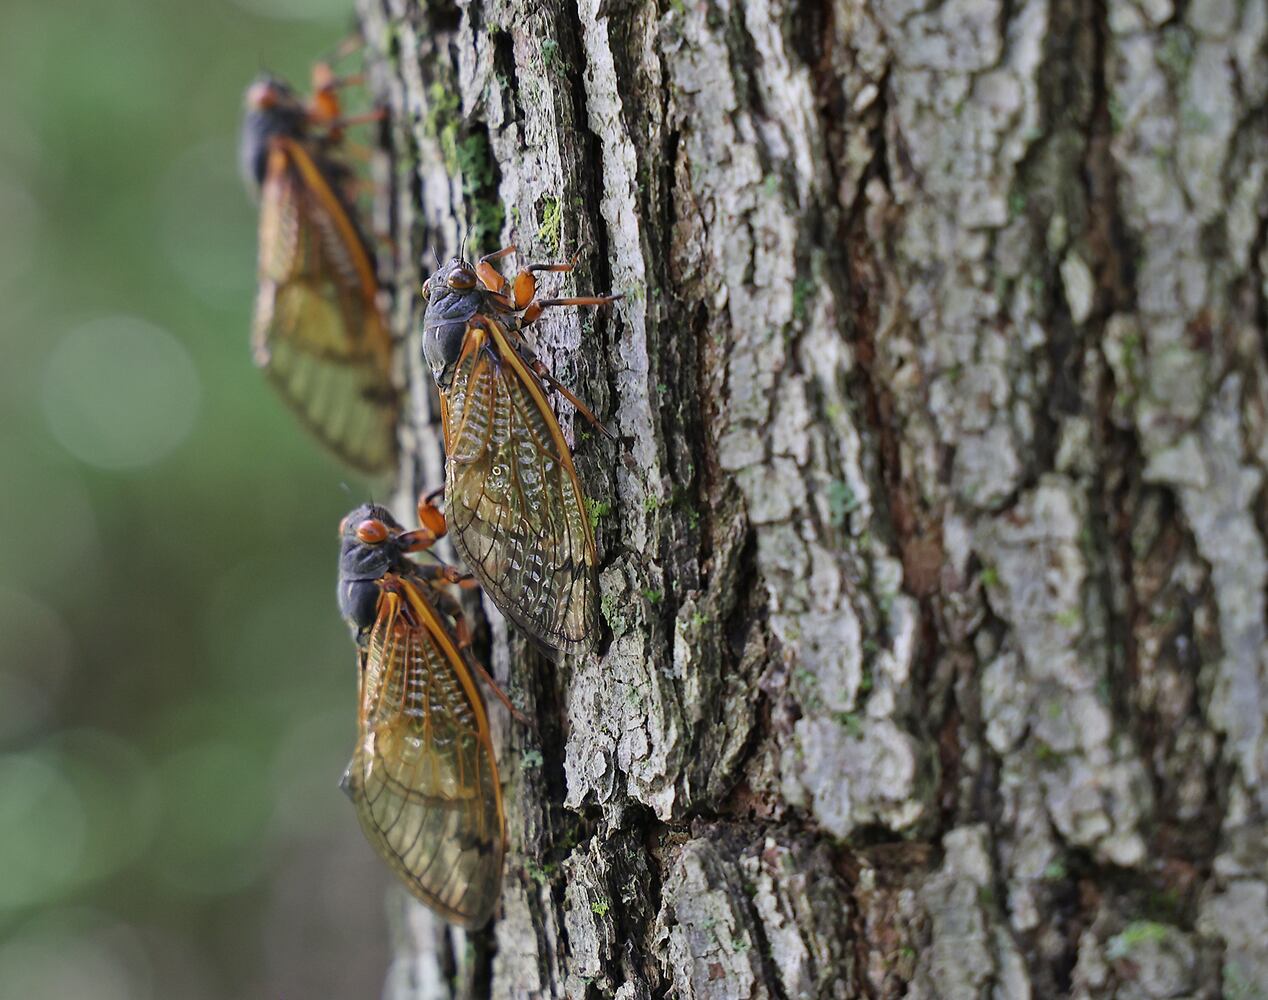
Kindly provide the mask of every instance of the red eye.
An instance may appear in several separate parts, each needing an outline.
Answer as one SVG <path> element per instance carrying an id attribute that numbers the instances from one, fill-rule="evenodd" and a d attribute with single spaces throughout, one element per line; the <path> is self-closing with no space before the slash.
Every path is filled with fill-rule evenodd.
<path id="1" fill-rule="evenodd" d="M 358 525 L 356 531 L 357 538 L 365 544 L 377 544 L 386 540 L 389 532 L 383 522 L 375 519 L 367 519 Z"/>
<path id="2" fill-rule="evenodd" d="M 454 271 L 447 279 L 447 284 L 452 288 L 459 290 L 467 290 L 473 288 L 475 284 L 475 275 L 472 271 L 459 269 Z"/>
<path id="3" fill-rule="evenodd" d="M 421 295 L 425 302 L 430 300 L 430 281 L 428 281 L 423 283 L 421 290 Z"/>
<path id="4" fill-rule="evenodd" d="M 277 87 L 272 83 L 266 80 L 253 83 L 248 89 L 246 95 L 246 107 L 256 110 L 266 110 L 275 106 L 280 102 L 280 96 Z"/>
<path id="5" fill-rule="evenodd" d="M 342 537 L 346 529 L 349 515 L 345 515 L 340 521 L 338 531 L 339 536 Z"/>

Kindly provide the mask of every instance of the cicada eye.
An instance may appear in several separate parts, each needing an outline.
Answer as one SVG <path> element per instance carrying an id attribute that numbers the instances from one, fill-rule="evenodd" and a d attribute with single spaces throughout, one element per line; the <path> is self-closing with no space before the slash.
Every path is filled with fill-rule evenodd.
<path id="1" fill-rule="evenodd" d="M 388 531 L 384 523 L 376 519 L 368 519 L 363 521 L 357 526 L 356 533 L 358 539 L 362 542 L 368 544 L 380 544 L 388 538 Z"/>
<path id="2" fill-rule="evenodd" d="M 274 107 L 280 102 L 281 96 L 277 85 L 272 80 L 262 79 L 253 83 L 246 92 L 245 103 L 249 109 L 263 111 Z"/>
<path id="3" fill-rule="evenodd" d="M 341 520 L 339 524 L 338 531 L 339 536 L 342 537 L 346 530 L 348 521 L 350 515 L 345 515 Z"/>
<path id="4" fill-rule="evenodd" d="M 421 295 L 424 301 L 429 301 L 430 297 L 430 281 L 426 281 L 422 284 L 421 291 Z"/>
<path id="5" fill-rule="evenodd" d="M 476 278 L 474 272 L 469 270 L 460 268 L 453 271 L 447 279 L 448 286 L 457 290 L 468 290 L 474 287 Z"/>

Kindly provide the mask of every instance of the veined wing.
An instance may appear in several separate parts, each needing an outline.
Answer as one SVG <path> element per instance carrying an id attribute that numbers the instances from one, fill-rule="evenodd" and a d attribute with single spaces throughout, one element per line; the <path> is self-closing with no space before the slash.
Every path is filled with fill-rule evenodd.
<path id="1" fill-rule="evenodd" d="M 404 578 L 387 577 L 380 602 L 378 616 L 362 655 L 358 741 L 346 779 L 365 835 L 415 896 L 448 920 L 469 927 L 481 926 L 491 916 L 500 892 L 505 830 L 501 791 L 485 710 L 474 682 L 449 630 L 413 581 Z"/>
<path id="2" fill-rule="evenodd" d="M 442 413 L 446 445 L 446 516 L 456 548 L 481 585 L 507 616 L 553 651 L 582 652 L 589 646 L 598 608 L 597 557 L 584 497 L 568 448 L 541 385 L 516 352 L 500 323 L 481 315 L 469 328 Z"/>
<path id="3" fill-rule="evenodd" d="M 259 281 L 253 333 L 255 359 L 302 422 L 328 447 L 350 464 L 367 471 L 381 471 L 395 464 L 398 396 L 391 379 L 391 339 L 376 300 L 378 284 L 371 259 L 355 223 L 308 151 L 295 140 L 279 138 L 271 152 L 261 195 L 259 242 Z"/>

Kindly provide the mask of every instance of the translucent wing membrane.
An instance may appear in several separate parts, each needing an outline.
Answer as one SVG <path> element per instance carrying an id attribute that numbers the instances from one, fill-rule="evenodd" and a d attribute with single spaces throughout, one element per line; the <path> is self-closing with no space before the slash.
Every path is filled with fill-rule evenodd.
<path id="1" fill-rule="evenodd" d="M 488 921 L 499 896 L 505 837 L 500 785 L 485 711 L 473 681 L 449 631 L 412 580 L 388 576 L 380 600 L 378 616 L 362 654 L 358 741 L 346 780 L 366 836 L 417 897 L 452 922 L 475 928 Z"/>
<path id="2" fill-rule="evenodd" d="M 597 557 L 583 494 L 568 449 L 539 382 L 516 353 L 499 323 L 481 316 L 481 326 L 472 325 L 442 410 L 447 451 L 446 516 L 454 542 L 464 561 L 503 612 L 550 649 L 573 653 L 587 649 L 597 612 Z"/>
<path id="3" fill-rule="evenodd" d="M 369 253 L 331 184 L 304 147 L 293 139 L 279 138 L 271 152 L 261 194 L 259 280 L 253 335 L 255 359 L 302 422 L 324 443 L 348 463 L 367 471 L 381 471 L 395 464 L 398 398 L 391 379 L 391 340 L 376 301 L 377 283 Z"/>

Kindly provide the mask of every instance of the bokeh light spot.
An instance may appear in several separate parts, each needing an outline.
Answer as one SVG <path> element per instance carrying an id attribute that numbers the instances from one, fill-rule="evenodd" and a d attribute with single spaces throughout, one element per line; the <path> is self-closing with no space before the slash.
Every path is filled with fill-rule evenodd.
<path id="1" fill-rule="evenodd" d="M 65 921 L 69 926 L 47 926 L 58 921 L 52 920 L 17 935 L 0 947 L 0 997 L 57 998 L 61 1000 L 144 1000 L 152 994 L 144 960 L 134 934 L 125 927 L 88 928 L 80 926 L 82 920 Z"/>
<path id="2" fill-rule="evenodd" d="M 34 753 L 0 756 L 0 800 L 5 806 L 0 812 L 0 857 L 4 857 L 5 875 L 0 880 L 0 914 L 7 910 L 15 910 L 59 896 L 76 881 L 82 861 L 85 838 L 85 821 L 83 805 L 74 786 L 60 770 L 43 755 Z M 0 992 L 0 996 L 19 996 L 27 994 Z"/>
<path id="3" fill-rule="evenodd" d="M 203 140 L 174 158 L 157 192 L 164 257 L 186 287 L 209 303 L 220 305 L 229 301 L 241 303 L 244 340 L 255 277 L 255 248 L 252 223 L 255 211 L 238 171 L 235 141 L 226 135 Z"/>
<path id="4" fill-rule="evenodd" d="M 135 317 L 117 316 L 92 321 L 67 334 L 54 350 L 47 367 L 44 394 L 45 412 L 52 432 L 59 442 L 80 461 L 101 468 L 119 470 L 139 468 L 156 462 L 179 445 L 193 428 L 200 395 L 200 380 L 187 350 L 168 332 Z"/>
<path id="5" fill-rule="evenodd" d="M 74 656 L 74 641 L 64 621 L 54 610 L 27 594 L 0 586 L 0 741 L 10 742 L 39 731 L 52 717 L 55 700 L 64 683 Z"/>
<path id="6" fill-rule="evenodd" d="M 7 301 L 21 285 L 29 281 L 42 252 L 38 242 L 41 223 L 39 208 L 32 194 L 13 178 L 0 173 L 0 217 L 5 220 L 6 238 L 0 242 L 0 293 Z"/>
<path id="7" fill-rule="evenodd" d="M 218 894 L 240 890 L 259 876 L 263 861 L 250 846 L 261 836 L 268 818 L 269 807 L 259 775 L 263 764 L 243 746 L 214 740 L 195 744 L 171 754 L 160 766 L 158 774 L 162 793 L 162 856 L 159 861 L 162 876 L 172 885 L 187 892 Z"/>
<path id="8" fill-rule="evenodd" d="M 82 586 L 96 590 L 101 585 L 93 576 L 101 551 L 98 516 L 83 480 L 89 471 L 69 461 L 41 434 L 46 451 L 34 450 L 29 425 L 24 434 L 15 427 L 0 429 L 0 453 L 8 457 L 6 468 L 23 470 L 21 475 L 8 475 L 0 492 L 0 523 L 15 525 L 25 523 L 36 510 L 42 523 L 58 526 L 56 531 L 11 530 L 0 532 L 0 580 L 23 592 L 57 594 L 63 607 Z M 83 572 L 67 573 L 67 567 L 73 565 Z"/>
<path id="9" fill-rule="evenodd" d="M 274 806 L 270 834 L 282 844 L 289 840 L 325 834 L 329 830 L 350 829 L 353 812 L 337 785 L 356 737 L 353 713 L 345 708 L 324 712 L 299 712 L 290 720 L 272 761 L 270 778 Z"/>
<path id="10" fill-rule="evenodd" d="M 159 808 L 158 786 L 151 764 L 128 742 L 105 730 L 83 729 L 61 734 L 53 743 L 60 752 L 61 771 L 75 784 L 87 820 L 88 836 L 79 875 L 81 881 L 108 877 L 139 859 L 150 849 L 157 828 Z"/>

